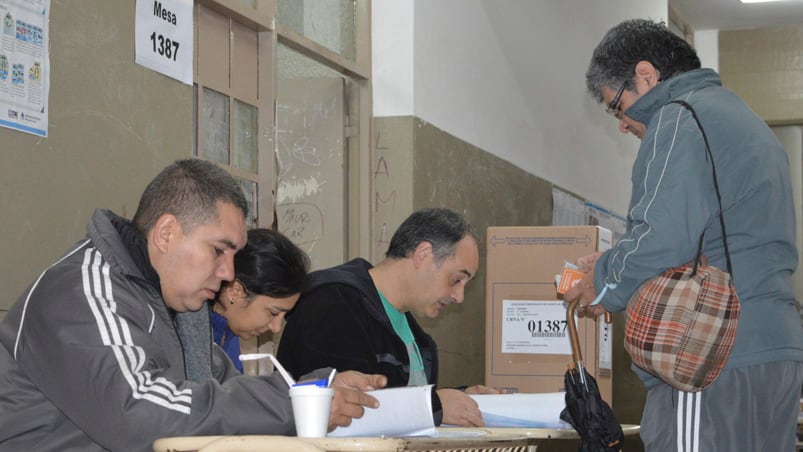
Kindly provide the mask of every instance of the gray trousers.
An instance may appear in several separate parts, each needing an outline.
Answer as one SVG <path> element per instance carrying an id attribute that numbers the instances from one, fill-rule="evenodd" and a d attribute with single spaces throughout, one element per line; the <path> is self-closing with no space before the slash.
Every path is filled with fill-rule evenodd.
<path id="1" fill-rule="evenodd" d="M 797 420 L 800 409 L 801 390 L 803 383 L 803 362 L 783 361 L 723 371 L 715 382 L 703 391 L 692 393 L 683 392 L 663 383 L 649 390 L 641 422 L 640 433 L 646 452 L 677 452 L 795 452 Z"/>

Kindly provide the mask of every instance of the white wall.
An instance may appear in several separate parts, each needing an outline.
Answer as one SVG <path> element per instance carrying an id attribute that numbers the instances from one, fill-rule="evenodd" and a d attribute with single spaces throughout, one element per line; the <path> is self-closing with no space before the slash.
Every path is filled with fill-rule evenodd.
<path id="1" fill-rule="evenodd" d="M 718 72 L 719 54 L 719 47 L 718 40 L 719 30 L 702 30 L 694 32 L 694 46 L 701 61 L 701 66 L 704 67 L 710 68 Z"/>
<path id="2" fill-rule="evenodd" d="M 408 116 L 413 114 L 413 69 L 414 65 L 413 54 L 413 15 L 415 0 L 373 0 L 372 5 L 372 17 L 373 111 L 376 117 L 393 116 Z"/>
<path id="3" fill-rule="evenodd" d="M 625 214 L 630 191 L 630 170 L 638 143 L 634 137 L 619 135 L 615 122 L 585 92 L 585 71 L 593 48 L 607 29 L 626 18 L 639 17 L 667 20 L 667 0 L 608 0 L 604 2 L 590 2 L 586 0 L 423 0 L 373 0 L 374 75 L 374 115 L 379 116 L 412 114 L 451 134 L 619 214 Z M 401 98 L 410 80 L 407 69 L 409 50 L 403 38 L 409 29 L 409 4 L 413 4 L 413 100 Z"/>

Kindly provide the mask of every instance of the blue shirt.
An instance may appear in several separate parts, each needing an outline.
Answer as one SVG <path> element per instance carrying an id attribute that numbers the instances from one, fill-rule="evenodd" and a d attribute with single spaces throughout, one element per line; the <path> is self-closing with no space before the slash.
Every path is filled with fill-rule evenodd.
<path id="1" fill-rule="evenodd" d="M 224 350 L 236 368 L 242 373 L 243 371 L 243 365 L 239 358 L 240 352 L 239 338 L 227 327 L 227 319 L 213 310 L 211 310 L 211 322 L 213 331 L 214 341 L 217 344 Z"/>

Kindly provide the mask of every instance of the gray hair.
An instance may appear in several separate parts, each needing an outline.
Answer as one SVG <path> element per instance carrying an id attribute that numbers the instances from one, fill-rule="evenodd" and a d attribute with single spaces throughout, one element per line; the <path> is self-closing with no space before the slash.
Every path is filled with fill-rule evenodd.
<path id="1" fill-rule="evenodd" d="M 635 66 L 641 61 L 648 61 L 660 72 L 660 82 L 674 76 L 701 67 L 700 61 L 693 47 L 683 39 L 669 30 L 663 22 L 655 22 L 644 19 L 631 19 L 620 23 L 609 30 L 594 50 L 586 75 L 586 82 L 588 93 L 599 102 L 603 102 L 601 91 L 603 87 L 618 89 L 623 83 L 627 89 L 632 88 Z"/>
<path id="2" fill-rule="evenodd" d="M 435 262 L 439 264 L 446 258 L 454 255 L 456 251 L 456 246 L 465 236 L 471 236 L 478 244 L 478 240 L 469 223 L 460 215 L 450 210 L 441 208 L 429 208 L 415 211 L 403 222 L 392 236 L 389 247 L 386 253 L 386 258 L 397 259 L 410 257 L 417 246 L 423 242 L 427 242 L 432 245 Z"/>

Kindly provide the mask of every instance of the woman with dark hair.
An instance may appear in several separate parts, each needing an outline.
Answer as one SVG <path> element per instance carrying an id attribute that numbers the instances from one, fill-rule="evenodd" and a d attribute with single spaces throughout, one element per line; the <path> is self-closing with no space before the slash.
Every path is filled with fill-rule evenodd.
<path id="1" fill-rule="evenodd" d="M 247 245 L 234 256 L 235 277 L 233 281 L 223 283 L 212 305 L 211 319 L 215 342 L 223 348 L 239 371 L 243 371 L 242 364 L 239 359 L 240 351 L 239 338 L 248 339 L 258 336 L 269 330 L 275 333 L 281 331 L 285 314 L 294 307 L 308 280 L 309 257 L 291 241 L 281 233 L 268 229 L 254 229 L 249 231 Z"/>

